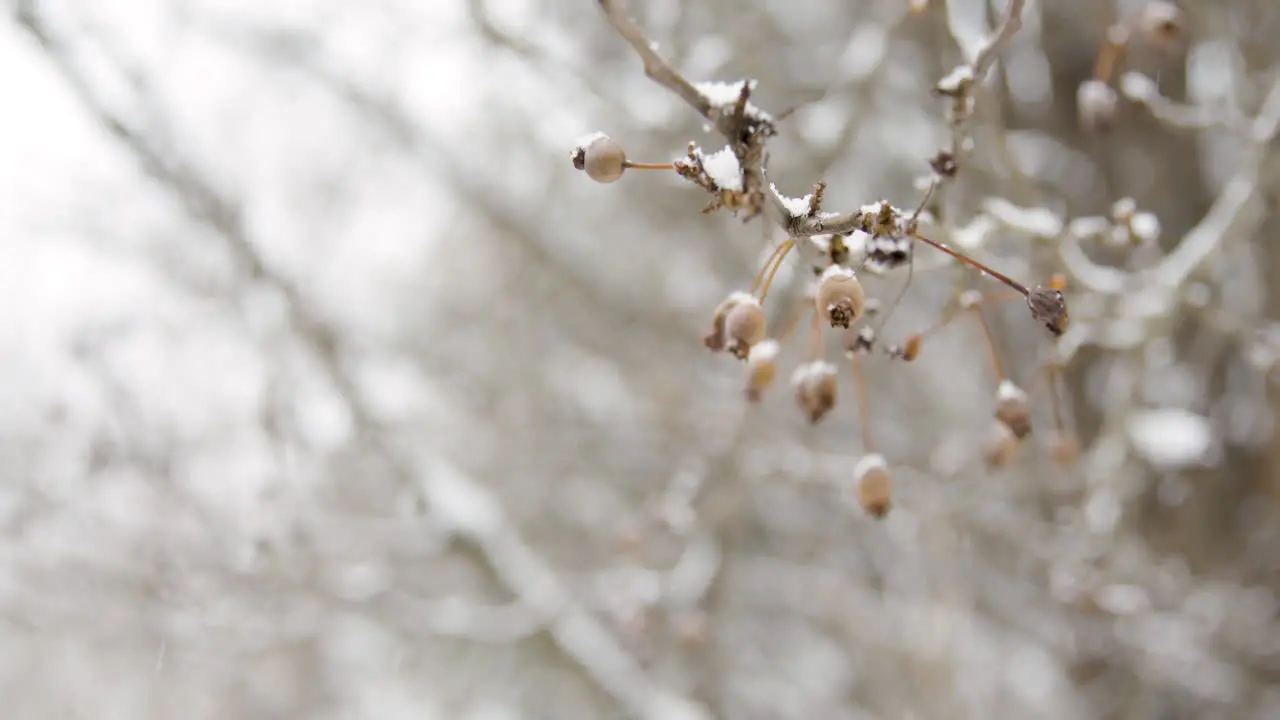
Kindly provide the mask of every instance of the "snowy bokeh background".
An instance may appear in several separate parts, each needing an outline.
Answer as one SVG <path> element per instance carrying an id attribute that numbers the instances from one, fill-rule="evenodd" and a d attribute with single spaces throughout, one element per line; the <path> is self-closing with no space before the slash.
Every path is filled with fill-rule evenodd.
<path id="1" fill-rule="evenodd" d="M 1034 0 L 974 118 L 975 156 L 951 197 L 961 220 L 1014 203 L 1065 221 L 1106 215 L 1125 196 L 1160 220 L 1160 240 L 1137 249 L 1085 244 L 1092 266 L 1123 274 L 1157 266 L 1184 242 L 1228 228 L 1166 299 L 1133 294 L 1128 274 L 1110 295 L 1078 284 L 1072 314 L 1094 330 L 1066 372 L 1068 415 L 1086 450 L 1076 467 L 1059 468 L 1036 437 L 1013 467 L 989 471 L 975 448 L 995 388 L 976 327 L 956 322 L 911 365 L 869 362 L 875 433 L 897 481 L 894 513 L 877 523 L 848 498 L 854 464 L 864 452 L 849 391 L 828 421 L 809 427 L 782 386 L 757 408 L 743 403 L 740 367 L 701 346 L 714 305 L 750 279 L 779 232 L 700 211 L 706 195 L 669 174 L 635 172 L 605 187 L 574 171 L 567 155 L 577 137 L 603 129 L 639 160 L 668 161 L 694 140 L 719 148 L 698 117 L 642 74 L 639 62 L 588 0 L 483 1 L 8 0 L 0 27 L 0 308 L 0 695 L 4 718 L 906 718 L 1265 718 L 1280 715 L 1280 438 L 1275 437 L 1280 300 L 1275 142 L 1240 136 L 1278 81 L 1280 10 L 1269 0 L 1185 0 L 1186 46 L 1131 49 L 1125 66 L 1212 121 L 1203 128 L 1174 127 L 1127 100 L 1111 133 L 1085 133 L 1077 120 L 1076 87 L 1091 74 L 1106 25 L 1144 2 Z M 914 182 L 949 134 L 931 90 L 1005 4 L 952 0 L 909 15 L 907 0 L 815 2 L 632 0 L 632 11 L 659 48 L 693 80 L 760 79 L 756 102 L 775 110 L 798 107 L 771 146 L 770 177 L 793 196 L 825 179 L 828 205 L 845 210 L 885 198 L 907 208 L 920 197 Z M 1038 426 L 1049 427 L 1048 395 L 1035 377 L 1051 340 L 1019 309 L 991 313 L 1006 366 L 1032 393 Z M 925 257 L 894 323 L 906 333 L 932 324 L 964 275 Z M 987 247 L 1010 273 L 1030 279 L 1063 268 L 1061 248 L 1046 239 L 1000 231 Z M 868 279 L 871 294 L 891 298 L 902 276 Z"/>

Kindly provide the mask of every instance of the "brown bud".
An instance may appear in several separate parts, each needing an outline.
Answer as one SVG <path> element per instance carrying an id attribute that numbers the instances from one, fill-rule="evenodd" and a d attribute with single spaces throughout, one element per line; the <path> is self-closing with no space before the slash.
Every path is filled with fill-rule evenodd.
<path id="1" fill-rule="evenodd" d="M 752 348 L 747 361 L 747 370 L 748 374 L 746 392 L 746 396 L 749 401 L 757 403 L 761 401 L 764 393 L 773 384 L 777 372 L 776 359 L 780 349 L 779 343 L 771 339 L 767 339 L 757 344 Z"/>
<path id="2" fill-rule="evenodd" d="M 1039 285 L 1027 294 L 1027 302 L 1033 316 L 1055 335 L 1062 335 L 1069 326 L 1070 322 L 1069 314 L 1065 298 L 1062 292 L 1051 286 Z"/>
<path id="3" fill-rule="evenodd" d="M 615 141 L 602 133 L 595 133 L 581 140 L 571 153 L 571 159 L 576 169 L 585 171 L 591 179 L 601 183 L 611 183 L 620 179 L 624 174 L 627 163 L 626 155 L 622 147 Z"/>
<path id="4" fill-rule="evenodd" d="M 727 314 L 725 324 L 725 332 L 730 342 L 728 350 L 736 357 L 745 360 L 750 355 L 751 347 L 765 339 L 767 332 L 767 318 L 758 300 L 753 297 L 748 297 L 734 305 Z"/>
<path id="5" fill-rule="evenodd" d="M 838 265 L 831 265 L 826 268 L 818 282 L 815 294 L 815 306 L 822 317 L 833 327 L 847 328 L 863 314 L 866 304 L 866 297 L 864 289 L 851 269 Z"/>
<path id="6" fill-rule="evenodd" d="M 893 482 L 884 458 L 881 454 L 872 453 L 859 460 L 854 470 L 858 505 L 870 516 L 879 519 L 885 517 L 892 508 L 892 500 Z"/>
<path id="7" fill-rule="evenodd" d="M 1048 448 L 1051 459 L 1062 468 L 1067 469 L 1073 467 L 1078 459 L 1080 452 L 1079 442 L 1075 436 L 1069 433 L 1059 431 L 1050 439 Z"/>
<path id="8" fill-rule="evenodd" d="M 1027 394 L 1013 382 L 1006 379 L 999 384 L 996 394 L 997 401 L 995 415 L 998 420 L 1009 428 L 1019 440 L 1031 433 L 1030 409 Z"/>
<path id="9" fill-rule="evenodd" d="M 1184 38 L 1184 24 L 1182 11 L 1173 3 L 1166 0 L 1149 0 L 1138 19 L 1138 29 L 1145 42 L 1164 51 L 1174 50 Z"/>
<path id="10" fill-rule="evenodd" d="M 1083 129 L 1090 132 L 1108 130 L 1116 119 L 1119 108 L 1118 95 L 1110 85 L 1098 79 L 1088 79 L 1081 83 L 1077 92 L 1077 107 L 1079 120 Z"/>
<path id="11" fill-rule="evenodd" d="M 1019 441 L 1011 429 L 1004 422 L 992 422 L 982 442 L 982 450 L 984 459 L 988 467 L 992 469 L 1000 469 L 1010 466 L 1017 458 L 1019 447 Z"/>
<path id="12" fill-rule="evenodd" d="M 903 361 L 910 362 L 917 358 L 921 349 L 923 341 L 923 336 L 917 333 L 910 336 L 902 347 L 899 356 Z"/>
<path id="13" fill-rule="evenodd" d="M 792 382 L 795 392 L 796 403 L 806 415 L 811 423 L 816 424 L 829 412 L 834 408 L 837 397 L 837 372 L 835 366 L 825 361 L 818 360 L 809 362 L 797 367 L 792 377 Z"/>

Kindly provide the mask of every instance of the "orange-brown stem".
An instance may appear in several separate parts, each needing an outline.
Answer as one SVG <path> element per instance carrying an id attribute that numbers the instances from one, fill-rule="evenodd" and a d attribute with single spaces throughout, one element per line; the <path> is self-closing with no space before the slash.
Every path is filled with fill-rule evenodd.
<path id="1" fill-rule="evenodd" d="M 762 289 L 761 287 L 759 302 L 763 304 L 771 287 L 774 278 L 778 270 L 781 266 L 787 255 L 794 246 L 794 241 L 789 238 L 783 243 L 780 249 L 776 254 L 776 259 L 773 264 L 768 276 L 765 280 Z"/>
<path id="2" fill-rule="evenodd" d="M 860 427 L 864 451 L 868 453 L 873 452 L 873 445 L 870 421 L 869 404 L 869 396 L 866 379 L 862 369 L 860 356 L 855 353 L 851 361 L 857 399 Z"/>
<path id="3" fill-rule="evenodd" d="M 812 321 L 809 351 L 809 358 L 814 361 L 819 360 L 822 356 L 822 328 L 820 315 L 815 311 Z"/>
<path id="4" fill-rule="evenodd" d="M 1053 415 L 1056 429 L 1065 433 L 1065 423 L 1061 397 L 1059 391 L 1059 382 L 1058 384 L 1059 371 L 1054 365 L 1050 364 L 1045 369 L 1049 392 L 1051 397 Z"/>
<path id="5" fill-rule="evenodd" d="M 674 163 L 646 163 L 627 161 L 624 164 L 626 168 L 630 169 L 653 170 L 674 170 Z"/>
<path id="6" fill-rule="evenodd" d="M 1104 82 L 1110 82 L 1114 72 L 1124 55 L 1127 47 L 1129 31 L 1122 26 L 1113 26 L 1107 30 L 1106 39 L 1095 62 L 1094 73 L 1094 79 Z"/>
<path id="7" fill-rule="evenodd" d="M 980 307 L 975 307 L 972 311 L 977 318 L 983 335 L 984 342 L 987 347 L 989 356 L 997 382 L 1002 381 L 1007 378 L 995 344 L 993 333 L 985 314 Z"/>
<path id="8" fill-rule="evenodd" d="M 1028 296 L 1030 291 L 1022 284 L 995 270 L 942 243 L 934 241 L 918 234 L 912 234 L 913 237 L 990 276 L 1001 282 L 1024 297 Z"/>

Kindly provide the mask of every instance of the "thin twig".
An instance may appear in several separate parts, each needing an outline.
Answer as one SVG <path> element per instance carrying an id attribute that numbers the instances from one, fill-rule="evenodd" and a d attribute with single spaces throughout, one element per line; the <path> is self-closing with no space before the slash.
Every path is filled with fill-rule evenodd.
<path id="1" fill-rule="evenodd" d="M 1022 27 L 1022 14 L 1024 10 L 1026 0 L 1010 0 L 1004 16 L 995 30 L 984 42 L 972 62 L 973 76 L 976 81 L 981 81 L 994 63 L 999 54 L 1010 40 Z"/>

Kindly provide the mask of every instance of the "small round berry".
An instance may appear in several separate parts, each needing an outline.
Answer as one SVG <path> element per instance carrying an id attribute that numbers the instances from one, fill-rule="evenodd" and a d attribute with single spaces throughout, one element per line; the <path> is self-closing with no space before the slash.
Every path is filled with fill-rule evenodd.
<path id="1" fill-rule="evenodd" d="M 877 519 L 884 518 L 892 508 L 893 483 L 884 457 L 876 452 L 861 458 L 854 469 L 857 503 L 868 515 Z"/>
<path id="2" fill-rule="evenodd" d="M 757 344 L 752 348 L 747 361 L 747 368 L 748 374 L 746 392 L 746 397 L 750 402 L 757 403 L 761 401 L 765 392 L 773 383 L 776 377 L 777 369 L 776 359 L 780 350 L 780 345 L 776 340 L 766 339 Z"/>
<path id="3" fill-rule="evenodd" d="M 1012 464 L 1017 458 L 1020 447 L 1019 440 L 1006 423 L 997 421 L 992 423 L 982 441 L 982 454 L 989 469 L 1002 469 Z"/>
<path id="4" fill-rule="evenodd" d="M 1089 79 L 1080 84 L 1077 94 L 1078 115 L 1082 127 L 1089 132 L 1109 130 L 1117 117 L 1119 108 L 1118 95 L 1112 87 L 1101 80 Z"/>
<path id="5" fill-rule="evenodd" d="M 744 302 L 755 302 L 754 296 L 749 293 L 738 291 L 732 293 L 717 306 L 713 315 L 712 329 L 710 333 L 704 337 L 704 343 L 708 349 L 716 352 L 726 349 L 726 326 L 729 313 L 738 305 Z"/>
<path id="6" fill-rule="evenodd" d="M 815 306 L 823 318 L 833 327 L 847 328 L 863 314 L 867 300 L 864 289 L 851 269 L 838 265 L 832 265 L 825 269 L 818 282 L 815 294 Z"/>
<path id="7" fill-rule="evenodd" d="M 571 159 L 576 169 L 585 171 L 591 179 L 601 183 L 612 183 L 620 179 L 626 170 L 627 162 L 625 151 L 617 142 L 602 133 L 596 133 L 581 141 L 571 154 Z"/>
<path id="8" fill-rule="evenodd" d="M 729 351 L 740 359 L 747 359 L 753 346 L 764 340 L 767 334 L 767 318 L 758 300 L 753 297 L 748 297 L 735 304 L 727 313 L 725 321 L 725 333 L 729 340 Z"/>
<path id="9" fill-rule="evenodd" d="M 1025 437 L 1031 432 L 1030 409 L 1027 393 L 1011 381 L 1005 379 L 999 384 L 996 394 L 997 402 L 995 416 L 998 420 L 1009 428 L 1019 440 Z"/>

